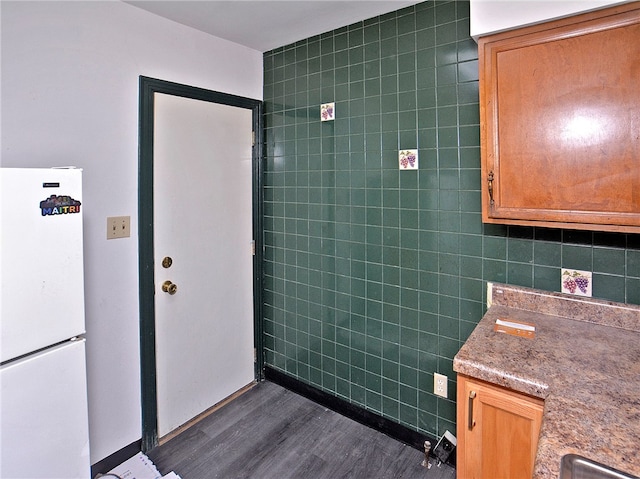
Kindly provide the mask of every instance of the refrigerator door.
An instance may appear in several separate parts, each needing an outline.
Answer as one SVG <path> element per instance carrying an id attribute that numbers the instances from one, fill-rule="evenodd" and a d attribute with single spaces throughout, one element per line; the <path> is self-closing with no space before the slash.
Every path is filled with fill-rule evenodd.
<path id="1" fill-rule="evenodd" d="M 84 333 L 84 301 L 82 207 L 82 169 L 22 169 L 0 168 L 0 361 L 3 362 Z"/>
<path id="2" fill-rule="evenodd" d="M 60 345 L 0 366 L 0 421 L 2 425 L 0 439 L 0 477 L 15 479 L 81 479 L 90 478 L 89 438 L 88 433 L 85 355 L 85 339 L 64 343 Z"/>

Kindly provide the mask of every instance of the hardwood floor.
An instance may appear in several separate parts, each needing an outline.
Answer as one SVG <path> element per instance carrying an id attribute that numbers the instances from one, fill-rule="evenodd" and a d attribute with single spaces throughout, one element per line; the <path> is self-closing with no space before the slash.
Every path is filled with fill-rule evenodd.
<path id="1" fill-rule="evenodd" d="M 447 466 L 426 468 L 421 465 L 425 454 L 366 426 L 362 425 L 275 384 L 267 381 L 261 383 L 148 454 L 163 475 L 173 470 L 184 479 L 246 479 L 250 478 L 269 479 L 411 478 L 416 479 L 455 479 L 455 471 Z"/>

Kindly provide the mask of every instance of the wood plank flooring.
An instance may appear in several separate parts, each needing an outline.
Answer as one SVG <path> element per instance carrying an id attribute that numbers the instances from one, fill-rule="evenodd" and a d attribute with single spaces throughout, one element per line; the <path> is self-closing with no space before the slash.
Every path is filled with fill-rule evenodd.
<path id="1" fill-rule="evenodd" d="M 173 470 L 184 479 L 247 479 L 251 478 L 270 479 L 410 478 L 415 479 L 455 479 L 455 471 L 447 466 L 426 468 L 421 465 L 425 454 L 366 426 L 362 425 L 275 384 L 267 381 L 258 384 L 250 390 L 172 439 L 148 453 L 162 474 Z"/>

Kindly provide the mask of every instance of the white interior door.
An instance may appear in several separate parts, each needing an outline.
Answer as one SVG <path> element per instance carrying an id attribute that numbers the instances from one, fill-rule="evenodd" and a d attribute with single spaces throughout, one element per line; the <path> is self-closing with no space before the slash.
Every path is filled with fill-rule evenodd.
<path id="1" fill-rule="evenodd" d="M 252 235 L 252 110 L 170 95 L 155 93 L 154 136 L 154 206 L 155 308 L 158 433 L 160 438 L 253 381 L 255 377 L 254 364 L 253 274 Z M 165 280 L 176 285 L 175 295 L 162 290 Z M 163 266 L 163 258 L 171 258 L 171 267 Z"/>

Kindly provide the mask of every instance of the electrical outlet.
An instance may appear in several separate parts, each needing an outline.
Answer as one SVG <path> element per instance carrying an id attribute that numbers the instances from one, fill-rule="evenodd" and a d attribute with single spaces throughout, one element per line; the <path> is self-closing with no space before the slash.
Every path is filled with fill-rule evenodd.
<path id="1" fill-rule="evenodd" d="M 120 216 L 116 217 L 107 217 L 107 239 L 112 239 L 130 237 L 130 216 Z"/>
<path id="2" fill-rule="evenodd" d="M 438 373 L 434 373 L 434 394 L 442 397 L 447 398 L 448 396 L 448 380 L 447 376 Z"/>

